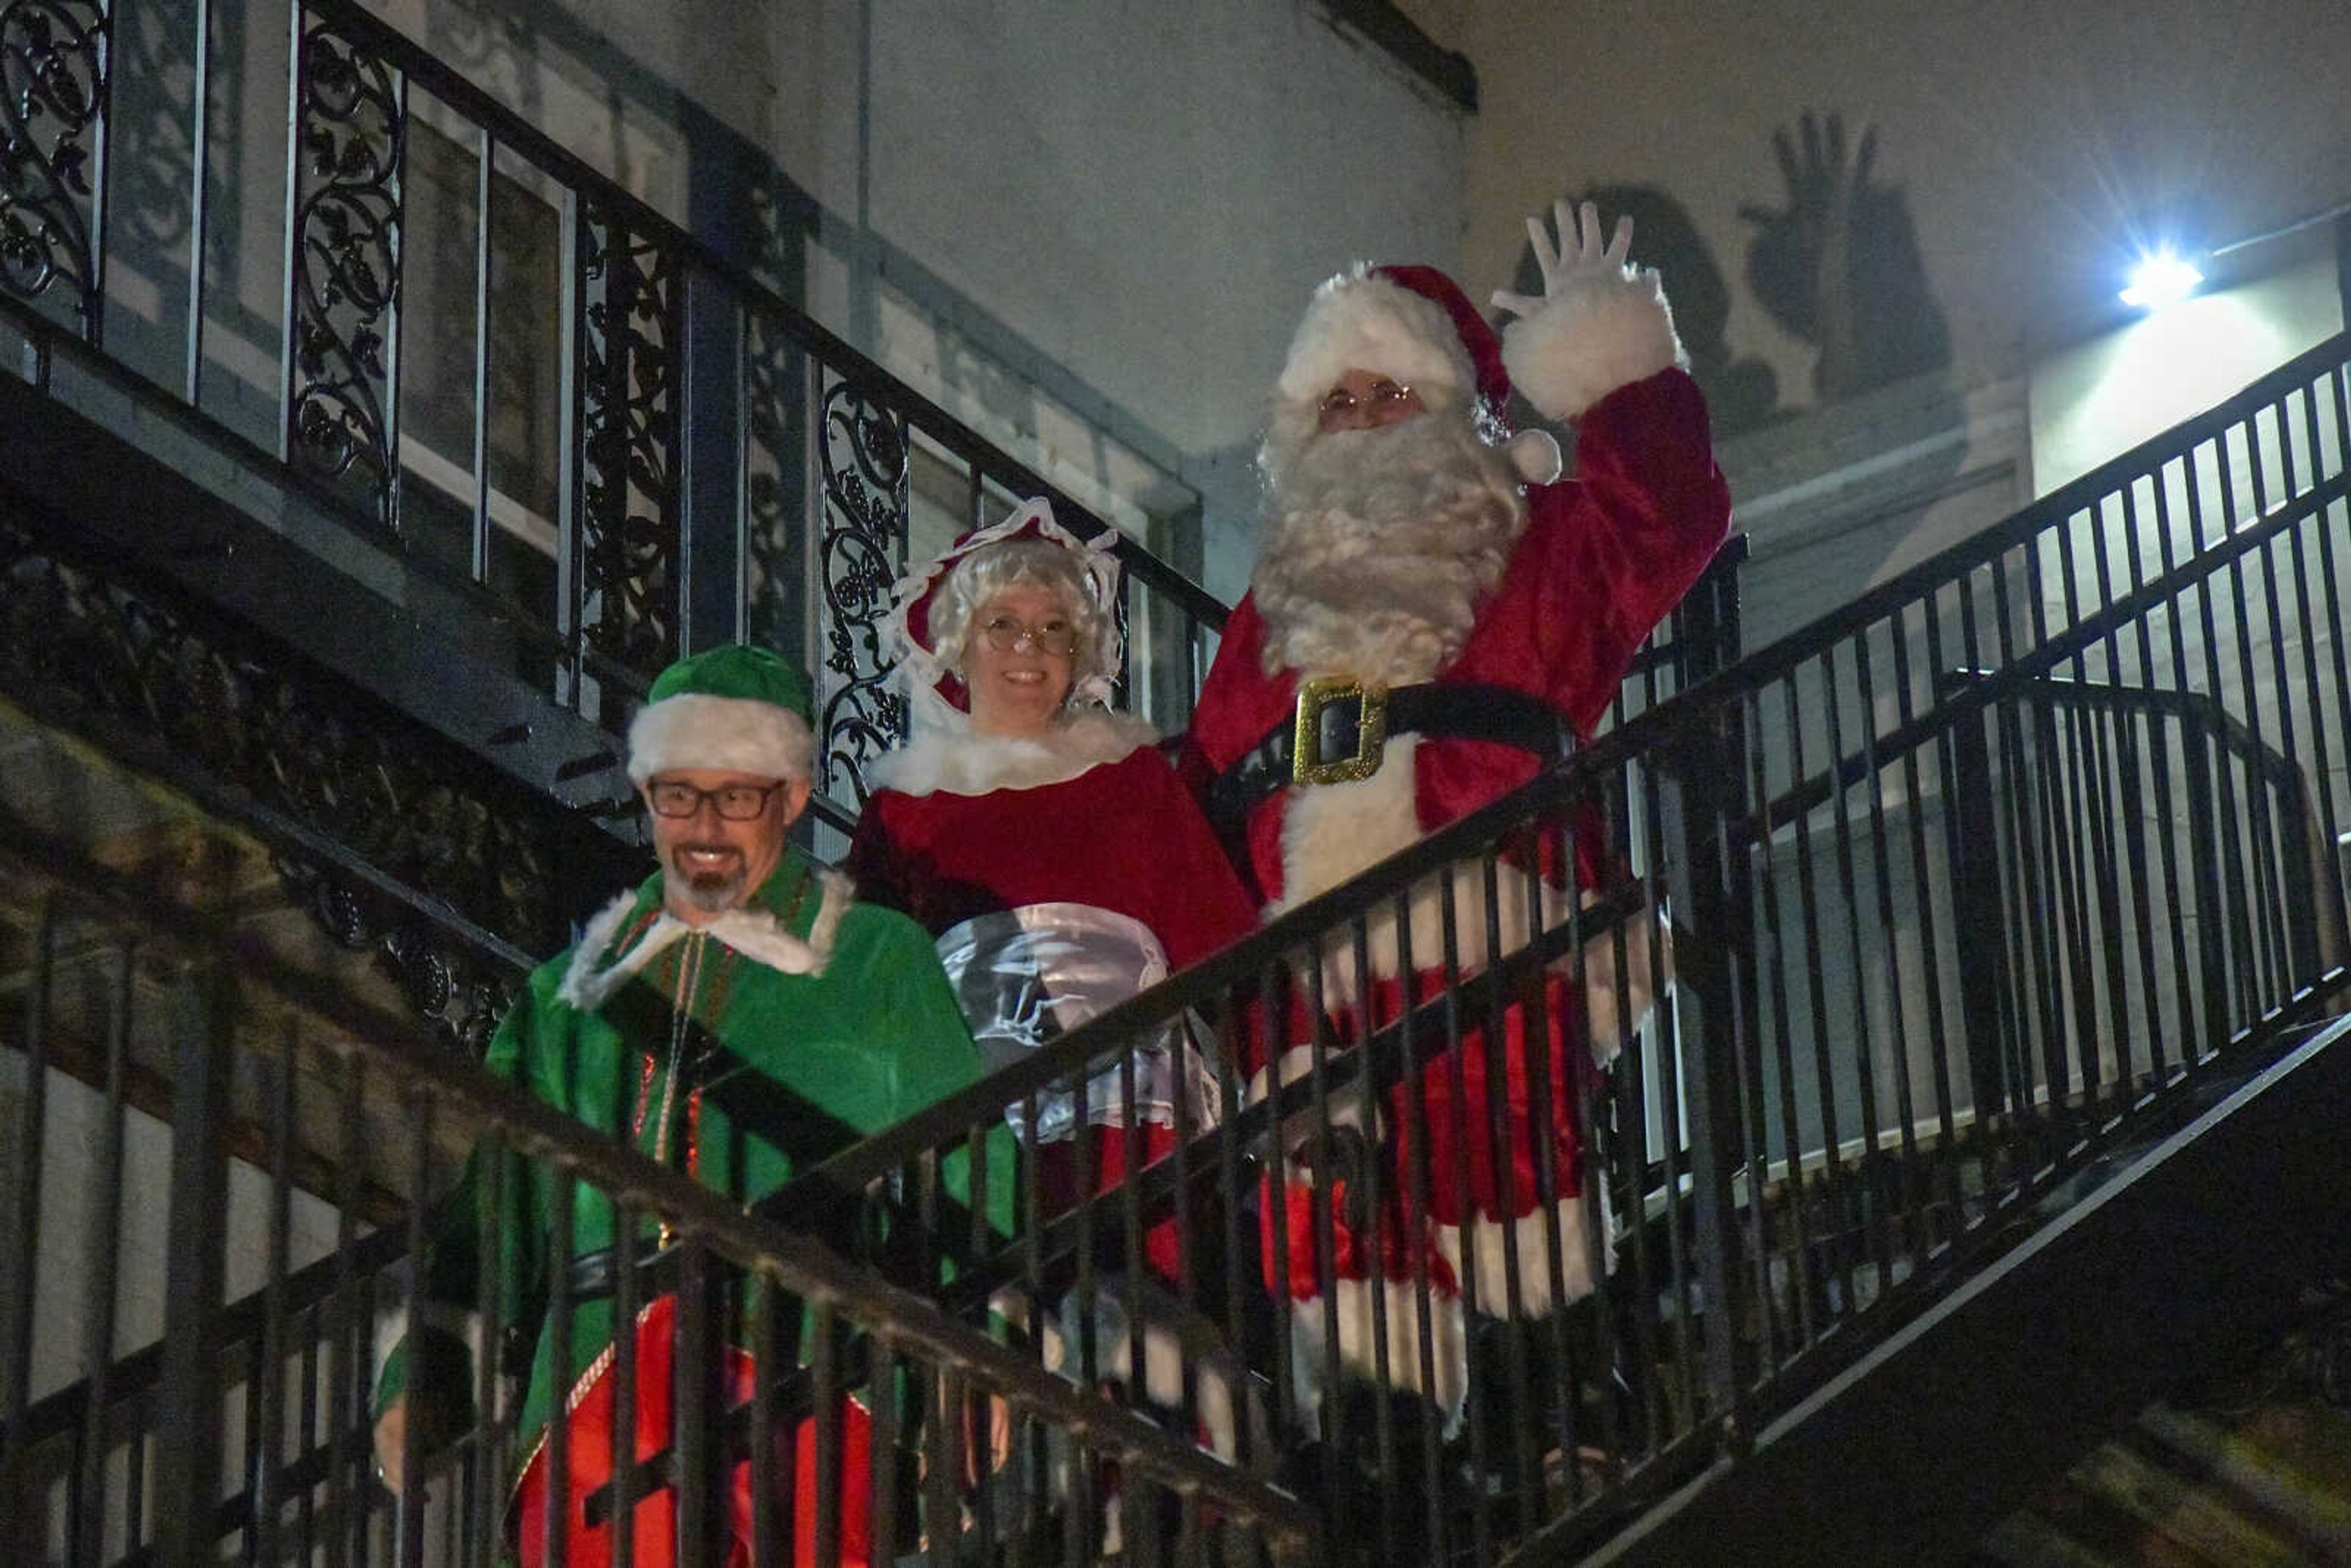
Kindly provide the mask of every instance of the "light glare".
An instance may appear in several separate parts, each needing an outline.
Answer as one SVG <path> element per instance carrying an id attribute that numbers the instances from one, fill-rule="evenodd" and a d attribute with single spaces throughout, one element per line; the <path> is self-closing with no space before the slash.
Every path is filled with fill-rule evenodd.
<path id="1" fill-rule="evenodd" d="M 2137 308 L 2153 310 L 2188 297 L 2203 280 L 2204 275 L 2194 266 L 2166 250 L 2143 258 L 2132 273 L 2128 286 L 2119 294 L 2123 303 Z"/>

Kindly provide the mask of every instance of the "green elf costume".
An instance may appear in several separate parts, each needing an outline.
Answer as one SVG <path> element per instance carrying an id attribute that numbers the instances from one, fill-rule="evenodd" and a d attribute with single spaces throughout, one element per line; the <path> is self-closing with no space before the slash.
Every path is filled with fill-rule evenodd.
<path id="1" fill-rule="evenodd" d="M 669 912 L 662 871 L 596 915 L 575 946 L 537 968 L 495 1036 L 485 1064 L 549 1104 L 747 1205 L 769 1195 L 810 1164 L 976 1082 L 984 1070 L 926 933 L 897 912 L 853 903 L 846 881 L 786 847 L 772 873 L 737 906 L 692 924 Z M 507 1521 L 509 1542 L 525 1568 L 536 1568 L 545 1547 L 549 1414 L 559 1393 L 567 1402 L 566 1563 L 583 1568 L 610 1560 L 611 1530 L 590 1525 L 581 1505 L 611 1471 L 614 1397 L 613 1204 L 591 1186 L 575 1184 L 570 1260 L 549 1260 L 555 1172 L 509 1153 L 494 1181 L 480 1150 L 440 1213 L 419 1291 L 418 1317 L 435 1333 L 402 1333 L 383 1359 L 376 1409 L 405 1395 L 419 1450 L 467 1425 L 468 1376 L 447 1320 L 479 1307 L 486 1273 L 498 1295 L 499 1319 L 536 1336 L 517 1431 L 522 1435 Z M 640 787 L 670 769 L 715 769 L 781 780 L 807 780 L 814 750 L 807 683 L 798 668 L 767 651 L 728 644 L 678 662 L 658 677 L 630 731 L 629 775 Z M 647 1287 L 636 1330 L 638 1458 L 649 1458 L 666 1443 L 674 1298 Z M 862 1406 L 844 1411 L 841 1562 L 864 1564 L 869 1481 Z M 632 1562 L 648 1567 L 671 1562 L 674 1510 L 666 1490 L 641 1498 L 632 1511 Z M 795 1563 L 811 1560 L 814 1441 L 797 1441 Z M 1000 1127 L 988 1145 L 990 1219 L 1009 1231 L 1011 1144 Z M 568 1362 L 547 1327 L 553 1267 L 567 1267 L 573 1305 Z M 729 1490 L 737 1561 L 746 1558 L 751 1465 L 737 1463 Z M 969 1200 L 967 1160 L 943 1161 L 943 1185 L 958 1203 Z M 728 1374 L 741 1398 L 751 1389 L 749 1359 L 733 1351 Z M 664 1239 L 649 1228 L 636 1247 L 640 1259 Z"/>

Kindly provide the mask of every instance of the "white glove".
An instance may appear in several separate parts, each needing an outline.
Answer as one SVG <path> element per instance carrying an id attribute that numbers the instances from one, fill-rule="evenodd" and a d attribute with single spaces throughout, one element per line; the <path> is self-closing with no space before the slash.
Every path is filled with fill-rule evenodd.
<path id="1" fill-rule="evenodd" d="M 1628 259 L 1633 225 L 1630 215 L 1620 215 L 1604 246 L 1601 241 L 1601 217 L 1596 204 L 1587 201 L 1574 214 L 1564 198 L 1554 203 L 1553 216 L 1560 243 L 1555 245 L 1540 214 L 1526 220 L 1531 246 L 1541 270 L 1545 293 L 1540 298 L 1502 290 L 1494 291 L 1489 303 L 1513 316 L 1530 317 L 1546 302 L 1598 286 L 1632 282 L 1636 275 Z M 1574 249 L 1568 248 L 1571 236 L 1575 240 Z"/>
<path id="2" fill-rule="evenodd" d="M 1575 420 L 1603 395 L 1684 361 L 1656 269 L 1633 267 L 1628 258 L 1633 225 L 1629 216 L 1620 216 L 1604 244 L 1597 204 L 1586 202 L 1574 213 L 1564 199 L 1554 205 L 1557 245 L 1540 216 L 1529 219 L 1528 229 L 1545 289 L 1541 298 L 1499 290 L 1490 298 L 1493 305 L 1512 317 L 1502 329 L 1502 359 L 1511 383 L 1546 420 Z"/>

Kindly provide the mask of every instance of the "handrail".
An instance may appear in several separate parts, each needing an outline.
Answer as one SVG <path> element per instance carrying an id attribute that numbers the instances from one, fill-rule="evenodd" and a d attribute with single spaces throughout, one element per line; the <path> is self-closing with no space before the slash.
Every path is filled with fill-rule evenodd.
<path id="1" fill-rule="evenodd" d="M 836 1156 L 802 1183 L 852 1192 L 935 1158 L 1019 1102 L 1109 1071 L 1186 1010 L 1208 1018 L 1210 1040 L 1310 1039 L 1270 990 L 1345 987 L 1394 915 L 1446 877 L 1552 855 L 1568 804 L 1630 787 L 1680 836 L 1651 841 L 1650 877 L 1701 939 L 1682 944 L 1680 1008 L 1587 1111 L 1615 1128 L 1646 1220 L 1619 1240 L 1620 1264 L 1658 1304 L 1634 1335 L 1679 1339 L 1671 1386 L 1646 1393 L 1666 1432 L 1627 1497 L 1706 1455 L 1710 1427 L 1786 1407 L 1998 1239 L 1988 1221 L 2110 1145 L 2225 1055 L 2242 1061 L 2351 984 L 2294 906 L 2340 899 L 2303 851 L 2347 809 L 2305 778 L 2351 751 L 2351 672 L 2341 669 L 2351 542 L 2334 538 L 2350 495 L 2344 336 L 2303 355 L 2214 410 L 1624 723 L 1524 785 L 914 1119 Z M 1039 1214 L 1007 1263 L 1041 1281 L 1043 1260 L 1075 1256 L 1081 1301 L 1102 1269 L 1135 1258 L 1139 1232 L 1214 1185 L 1226 1205 L 1296 1158 L 1268 1135 L 1278 1122 L 1337 1125 L 1366 1081 L 1396 1097 L 1465 1030 L 1543 972 L 1607 964 L 1562 915 L 1546 913 L 1491 954 L 1367 1019 L 1319 1027 L 1315 1074 L 1280 1103 L 1241 1103 L 1233 1063 L 1215 1066 L 1227 1115 L 1113 1190 Z M 2165 818 L 2112 823 L 2177 785 L 2147 771 L 2193 760 L 2085 729 L 1954 772 L 1956 748 L 2042 704 L 2098 701 L 2194 725 L 2252 768 L 2204 781 L 2194 833 Z M 2162 967 L 2188 940 L 2152 933 L 2211 855 L 2225 860 L 2227 907 L 2210 912 L 2204 956 L 2176 975 Z M 1389 1176 L 1409 1205 L 1450 1177 Z M 1990 854 L 2001 881 L 1953 888 L 1964 849 L 1970 876 Z M 1998 1104 L 1968 1099 L 1970 1076 L 2019 1092 Z M 1967 1128 L 1928 1155 L 1915 1130 Z"/>
<path id="2" fill-rule="evenodd" d="M 2273 403 L 2284 393 L 2306 386 L 2321 370 L 2341 371 L 2351 353 L 2351 330 L 2314 345 L 2197 417 L 2157 434 L 2059 487 L 2011 517 L 1911 566 L 1771 643 L 1742 654 L 1735 677 L 1726 673 L 1709 700 L 1719 702 L 1731 690 L 1760 685 L 1792 673 L 1809 657 L 2036 537 L 2091 504 L 2126 487 L 2124 482 L 2144 479 L 2210 439 L 2212 432 Z"/>
<path id="3" fill-rule="evenodd" d="M 973 1379 L 1019 1410 L 1086 1440 L 1103 1455 L 1185 1493 L 1215 1499 L 1237 1518 L 1256 1521 L 1280 1556 L 1311 1551 L 1317 1526 L 1298 1502 L 1176 1439 L 1149 1421 L 1081 1390 L 1029 1358 L 944 1313 L 935 1304 L 840 1258 L 811 1238 L 751 1214 L 687 1175 L 601 1134 L 513 1085 L 492 1080 L 475 1064 L 424 1047 L 409 1022 L 351 997 L 342 987 L 288 963 L 208 912 L 161 901 L 121 873 L 89 862 L 69 845 L 0 804 L 0 847 L 14 862 L 103 912 L 110 924 L 136 932 L 142 946 L 202 965 L 223 965 L 238 977 L 324 1022 L 341 1049 L 356 1052 L 406 1095 L 420 1095 L 497 1130 L 512 1150 L 613 1195 L 754 1279 L 768 1281 L 810 1305 L 887 1335 L 893 1348 Z M 329 1260 L 348 1278 L 350 1259 Z"/>

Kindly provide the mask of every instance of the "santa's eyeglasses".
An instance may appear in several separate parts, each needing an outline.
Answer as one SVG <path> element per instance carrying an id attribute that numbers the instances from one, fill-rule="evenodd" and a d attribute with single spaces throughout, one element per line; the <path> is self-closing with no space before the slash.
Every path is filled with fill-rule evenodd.
<path id="1" fill-rule="evenodd" d="M 1009 614 L 990 615 L 978 629 L 990 646 L 1001 653 L 1016 652 L 1025 641 L 1042 655 L 1066 658 L 1075 653 L 1079 639 L 1078 628 L 1069 621 L 1056 618 L 1032 626 Z"/>
<path id="2" fill-rule="evenodd" d="M 1350 413 L 1359 407 L 1378 410 L 1400 405 L 1414 397 L 1412 387 L 1387 378 L 1379 378 L 1360 394 L 1344 385 L 1334 387 L 1323 396 L 1318 406 L 1318 413 L 1325 418 Z"/>
<path id="3" fill-rule="evenodd" d="M 732 784 L 707 790 L 682 781 L 656 779 L 648 784 L 646 792 L 652 810 L 661 818 L 684 819 L 698 815 L 705 800 L 715 807 L 720 819 L 737 821 L 752 821 L 763 815 L 769 799 L 786 782 L 780 779 L 764 786 Z"/>

